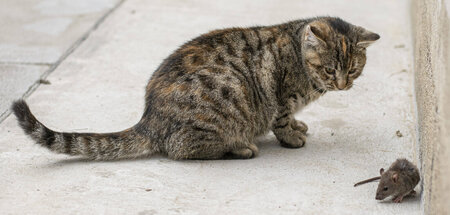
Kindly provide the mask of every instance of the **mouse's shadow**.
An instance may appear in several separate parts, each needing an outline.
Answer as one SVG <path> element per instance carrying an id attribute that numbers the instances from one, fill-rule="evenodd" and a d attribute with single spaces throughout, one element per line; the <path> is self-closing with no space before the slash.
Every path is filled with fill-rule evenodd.
<path id="1" fill-rule="evenodd" d="M 401 204 L 415 204 L 420 202 L 421 196 L 420 198 L 421 194 L 422 193 L 418 193 L 412 196 L 405 196 L 402 201 Z M 392 199 L 384 199 L 386 200 L 379 201 L 379 203 L 386 204 L 399 204 L 392 201 Z"/>

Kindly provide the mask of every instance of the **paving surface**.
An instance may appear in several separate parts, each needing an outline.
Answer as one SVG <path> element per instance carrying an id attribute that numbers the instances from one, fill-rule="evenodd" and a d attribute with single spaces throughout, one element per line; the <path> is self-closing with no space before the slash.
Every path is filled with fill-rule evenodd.
<path id="1" fill-rule="evenodd" d="M 12 101 L 30 92 L 36 87 L 36 83 L 42 76 L 44 79 L 66 54 L 79 44 L 77 41 L 82 41 L 84 36 L 95 26 L 106 13 L 119 3 L 119 0 L 39 0 L 1 0 L 0 6 L 0 123 L 10 112 L 8 110 Z"/>
<path id="2" fill-rule="evenodd" d="M 398 157 L 406 157 L 417 162 L 414 112 L 413 108 L 412 51 L 409 6 L 408 1 L 345 0 L 339 1 L 288 0 L 240 1 L 163 1 L 127 0 L 119 7 L 47 78 L 51 85 L 41 85 L 27 100 L 34 114 L 46 125 L 57 130 L 85 132 L 104 132 L 117 131 L 131 126 L 139 120 L 143 107 L 144 87 L 152 72 L 167 55 L 187 40 L 209 30 L 233 26 L 248 26 L 258 24 L 274 24 L 298 18 L 325 14 L 339 16 L 355 24 L 363 26 L 381 35 L 381 40 L 369 48 L 367 68 L 350 91 L 329 93 L 295 117 L 306 122 L 310 128 L 307 145 L 300 149 L 288 149 L 280 147 L 272 135 L 259 139 L 260 156 L 252 160 L 200 161 L 173 161 L 159 156 L 138 160 L 110 162 L 89 162 L 76 158 L 53 154 L 34 144 L 18 127 L 14 116 L 8 117 L 0 126 L 0 207 L 3 214 L 100 214 L 345 214 L 421 214 L 419 198 L 406 199 L 404 203 L 376 202 L 375 197 L 376 183 L 354 188 L 353 182 L 376 176 L 380 167 L 386 167 Z M 402 137 L 395 135 L 400 130 Z"/>

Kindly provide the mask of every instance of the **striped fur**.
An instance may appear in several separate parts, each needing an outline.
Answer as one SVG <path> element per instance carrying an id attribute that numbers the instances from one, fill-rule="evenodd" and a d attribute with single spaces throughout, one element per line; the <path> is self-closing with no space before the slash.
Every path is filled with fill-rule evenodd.
<path id="1" fill-rule="evenodd" d="M 294 119 L 293 114 L 328 91 L 349 89 L 354 81 L 361 73 L 366 61 L 365 48 L 380 37 L 364 29 L 332 17 L 319 17 L 270 26 L 216 30 L 200 36 L 183 45 L 166 59 L 153 74 L 146 88 L 145 105 L 144 113 L 139 123 L 132 128 L 117 133 L 103 134 L 87 134 L 54 132 L 37 121 L 23 101 L 16 102 L 13 108 L 22 128 L 39 144 L 56 152 L 89 157 L 93 159 L 114 159 L 158 152 L 162 153 L 173 159 L 220 159 L 226 157 L 245 159 L 255 157 L 258 153 L 258 149 L 254 142 L 255 138 L 272 130 L 282 146 L 293 148 L 301 147 L 305 144 L 307 127 L 305 123 Z"/>
<path id="2" fill-rule="evenodd" d="M 92 133 L 67 133 L 54 131 L 46 127 L 33 116 L 27 104 L 22 100 L 20 100 L 13 103 L 13 109 L 14 113 L 19 120 L 19 124 L 25 132 L 27 134 L 38 144 L 54 152 L 75 155 L 81 155 L 91 159 L 104 160 L 110 160 L 119 159 L 125 157 L 136 157 L 156 152 L 157 150 L 150 146 L 148 139 L 140 136 L 135 132 L 134 127 L 120 132 L 100 134 Z"/>

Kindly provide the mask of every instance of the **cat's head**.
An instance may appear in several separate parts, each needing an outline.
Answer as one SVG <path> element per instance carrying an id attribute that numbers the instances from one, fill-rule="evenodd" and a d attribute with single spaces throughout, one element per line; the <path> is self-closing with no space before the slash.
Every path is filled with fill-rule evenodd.
<path id="1" fill-rule="evenodd" d="M 361 27 L 352 25 L 338 18 L 325 17 L 327 18 L 320 18 L 306 25 L 303 31 L 302 38 L 302 54 L 304 62 L 309 74 L 316 86 L 324 90 L 346 90 L 352 87 L 354 80 L 360 76 L 366 62 L 366 48 L 381 37 L 377 34 L 369 31 Z"/>

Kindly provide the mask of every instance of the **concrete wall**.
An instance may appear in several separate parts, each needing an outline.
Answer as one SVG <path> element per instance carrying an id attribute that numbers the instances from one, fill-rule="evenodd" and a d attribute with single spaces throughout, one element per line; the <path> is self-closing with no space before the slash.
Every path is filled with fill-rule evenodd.
<path id="1" fill-rule="evenodd" d="M 415 85 L 417 104 L 419 140 L 420 144 L 419 152 L 420 150 L 421 169 L 423 177 L 423 191 L 422 195 L 423 209 L 426 214 L 450 214 L 450 141 L 450 70 L 449 63 L 450 61 L 448 51 L 450 47 L 449 42 L 449 23 L 448 11 L 450 7 L 450 0 L 415 0 L 413 4 L 413 22 L 415 33 Z"/>

